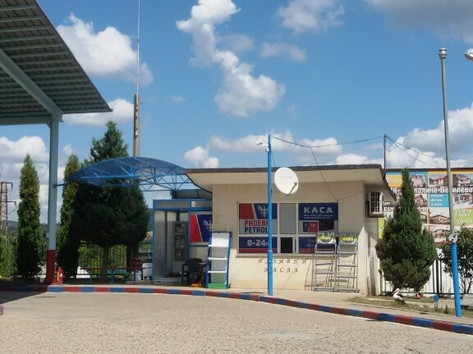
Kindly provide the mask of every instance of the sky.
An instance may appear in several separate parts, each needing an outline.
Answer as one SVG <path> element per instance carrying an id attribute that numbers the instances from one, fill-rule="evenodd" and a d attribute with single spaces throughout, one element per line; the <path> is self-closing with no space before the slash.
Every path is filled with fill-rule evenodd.
<path id="1" fill-rule="evenodd" d="M 132 156 L 133 146 L 133 100 L 138 86 L 140 101 L 140 155 L 173 163 L 186 168 L 264 167 L 268 163 L 264 146 L 256 144 L 271 135 L 273 166 L 328 165 L 377 163 L 392 168 L 445 168 L 445 142 L 440 48 L 448 49 L 445 64 L 449 137 L 449 153 L 452 167 L 473 167 L 473 63 L 465 59 L 464 52 L 473 46 L 473 7 L 470 0 L 177 0 L 38 0 L 39 4 L 114 112 L 97 114 L 65 115 L 59 129 L 59 179 L 61 183 L 67 158 L 74 152 L 81 161 L 89 157 L 92 139 L 102 139 L 107 121 L 116 121 Z M 14 183 L 8 199 L 17 202 L 20 171 L 27 153 L 33 160 L 41 183 L 40 200 L 42 208 L 41 219 L 46 221 L 49 147 L 49 127 L 40 125 L 0 126 L 0 180 Z M 11 204 L 9 219 L 16 220 L 15 209 Z"/>

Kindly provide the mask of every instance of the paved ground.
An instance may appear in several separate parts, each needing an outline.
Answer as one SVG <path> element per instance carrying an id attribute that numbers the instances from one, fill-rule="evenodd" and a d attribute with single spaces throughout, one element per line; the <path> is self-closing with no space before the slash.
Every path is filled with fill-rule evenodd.
<path id="1" fill-rule="evenodd" d="M 215 290 L 199 288 L 165 286 L 144 284 L 128 285 L 71 285 L 24 287 L 5 283 L 0 285 L 0 304 L 4 303 L 5 296 L 20 296 L 34 291 L 61 292 L 118 292 L 182 294 L 199 296 L 228 297 L 293 306 L 326 312 L 336 313 L 400 323 L 411 324 L 424 327 L 438 328 L 444 330 L 469 334 L 473 334 L 473 317 L 457 317 L 453 314 L 446 314 L 442 312 L 418 311 L 397 307 L 389 307 L 358 303 L 350 300 L 360 295 L 355 293 L 290 290 L 274 290 L 273 295 L 268 297 L 266 289 L 231 289 Z M 438 306 L 443 310 L 446 306 L 454 312 L 454 299 L 440 299 Z M 433 308 L 434 303 L 424 305 Z M 412 321 L 418 319 L 425 321 Z"/>
<path id="2" fill-rule="evenodd" d="M 123 285 L 82 285 L 24 286 L 0 282 L 0 324 L 0 353 L 103 353 L 108 352 L 131 353 L 139 352 L 168 353 L 220 353 L 224 352 L 239 353 L 327 353 L 348 352 L 371 353 L 421 353 L 444 352 L 473 353 L 473 318 L 438 312 L 422 311 L 390 306 L 364 305 L 352 300 L 360 294 L 338 292 L 275 290 L 272 296 L 267 295 L 266 289 L 227 289 L 221 290 L 149 284 Z M 454 309 L 454 299 L 441 299 L 438 307 Z M 432 303 L 425 306 L 433 307 Z"/>
<path id="3" fill-rule="evenodd" d="M 349 299 L 354 294 L 298 292 L 275 292 L 274 296 L 268 297 L 262 292 L 233 289 L 226 291 L 209 291 L 205 289 L 144 286 L 116 286 L 60 287 L 48 287 L 49 292 L 13 291 L 0 291 L 0 301 L 4 306 L 5 313 L 0 318 L 0 353 L 7 353 L 197 353 L 420 353 L 473 353 L 473 336 L 442 330 L 429 329 L 384 321 L 376 321 L 358 316 L 346 316 L 327 312 L 357 311 Z M 368 314 L 383 314 L 377 309 L 363 310 Z"/>

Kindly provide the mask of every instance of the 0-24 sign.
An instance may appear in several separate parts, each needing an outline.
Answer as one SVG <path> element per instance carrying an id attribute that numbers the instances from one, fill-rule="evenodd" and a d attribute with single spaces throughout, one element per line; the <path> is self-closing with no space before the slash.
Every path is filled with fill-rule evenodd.
<path id="1" fill-rule="evenodd" d="M 239 236 L 239 253 L 266 253 L 268 246 L 268 237 L 261 236 L 247 237 Z M 273 252 L 276 252 L 277 248 L 277 237 L 272 237 Z"/>

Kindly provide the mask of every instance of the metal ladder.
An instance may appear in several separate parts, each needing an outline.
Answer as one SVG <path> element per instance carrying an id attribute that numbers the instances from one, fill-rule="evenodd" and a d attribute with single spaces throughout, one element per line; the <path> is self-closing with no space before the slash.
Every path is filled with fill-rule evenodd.
<path id="1" fill-rule="evenodd" d="M 327 290 L 334 291 L 335 287 L 337 246 L 336 234 L 319 234 L 317 237 L 314 249 L 314 255 L 312 269 L 313 267 L 312 278 L 312 291 L 321 290 Z"/>
<path id="2" fill-rule="evenodd" d="M 350 233 L 345 234 L 339 234 L 338 238 L 336 260 L 335 291 L 358 291 L 358 275 L 357 271 L 358 265 L 358 235 Z"/>
<path id="3" fill-rule="evenodd" d="M 353 233 L 343 233 L 339 234 L 332 233 L 328 234 L 318 234 L 314 250 L 314 255 L 312 267 L 312 290 L 339 291 L 358 291 L 358 235 Z"/>

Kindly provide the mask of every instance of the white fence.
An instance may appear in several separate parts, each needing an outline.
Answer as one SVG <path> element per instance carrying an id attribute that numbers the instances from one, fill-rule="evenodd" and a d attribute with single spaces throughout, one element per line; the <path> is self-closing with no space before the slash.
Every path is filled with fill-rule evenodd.
<path id="1" fill-rule="evenodd" d="M 429 281 L 425 285 L 422 292 L 425 294 L 453 295 L 454 293 L 453 277 L 448 273 L 444 271 L 445 268 L 443 262 L 436 260 L 431 268 L 431 275 Z M 389 282 L 385 282 L 384 287 L 385 291 L 388 292 L 393 290 L 391 285 Z M 463 293 L 462 282 L 460 277 L 460 293 L 464 294 Z M 472 289 L 471 288 L 469 294 L 473 294 Z"/>

